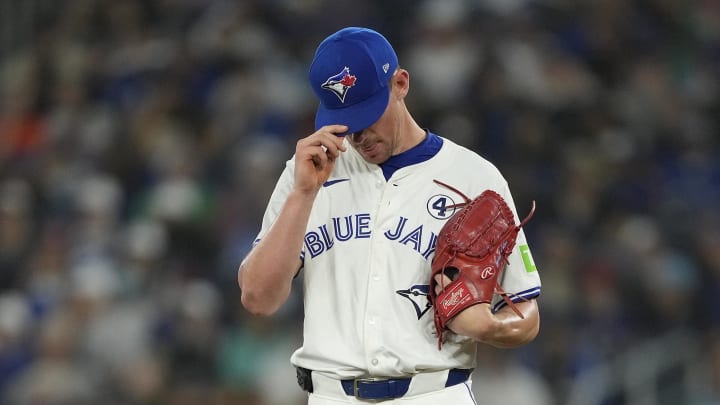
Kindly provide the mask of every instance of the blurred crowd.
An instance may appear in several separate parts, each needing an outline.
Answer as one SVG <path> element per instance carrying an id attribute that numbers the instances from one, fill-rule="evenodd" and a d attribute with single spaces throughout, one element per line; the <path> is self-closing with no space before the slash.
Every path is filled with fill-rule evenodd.
<path id="1" fill-rule="evenodd" d="M 701 405 L 720 404 L 720 3 L 710 0 L 436 0 L 348 1 L 304 0 L 75 0 L 59 2 L 1 0 L 5 35 L 26 34 L 4 40 L 0 63 L 0 404 L 65 405 L 194 404 L 295 405 L 304 403 L 288 358 L 301 339 L 302 300 L 300 287 L 274 318 L 254 318 L 242 310 L 235 271 L 256 236 L 267 199 L 297 140 L 312 132 L 316 102 L 305 77 L 317 42 L 335 30 L 348 25 L 367 25 L 387 35 L 412 79 L 407 103 L 421 125 L 477 151 L 495 163 L 508 179 L 520 214 L 536 199 L 538 211 L 525 230 L 543 280 L 540 335 L 534 343 L 511 352 L 482 348 L 474 381 L 479 403 L 565 405 L 573 380 L 641 344 L 674 331 L 686 332 L 702 360 L 698 365 L 703 378 L 681 403 Z M 11 11 L 34 5 L 33 18 L 13 22 Z M 604 405 L 628 404 L 620 393 Z M 659 384 L 672 385 L 673 375 L 658 378 Z"/>

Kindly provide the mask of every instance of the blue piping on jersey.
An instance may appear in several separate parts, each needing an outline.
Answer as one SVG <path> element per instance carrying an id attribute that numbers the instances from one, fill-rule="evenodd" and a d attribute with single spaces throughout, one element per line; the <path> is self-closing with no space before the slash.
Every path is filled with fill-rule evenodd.
<path id="1" fill-rule="evenodd" d="M 514 303 L 522 302 L 523 301 L 538 297 L 541 291 L 541 287 L 538 286 L 515 294 L 511 294 L 507 297 Z M 501 300 L 493 306 L 493 312 L 497 312 L 501 308 L 506 305 L 507 305 L 504 300 Z"/>
<path id="2" fill-rule="evenodd" d="M 474 405 L 477 405 L 477 403 L 470 385 L 466 382 L 462 383 L 464 384 L 467 390 L 469 395 L 472 400 Z"/>
<path id="3" fill-rule="evenodd" d="M 421 143 L 408 150 L 396 155 L 392 156 L 386 161 L 380 164 L 386 182 L 398 169 L 423 162 L 435 156 L 439 151 L 443 144 L 443 139 L 427 130 L 426 131 L 427 135 Z"/>

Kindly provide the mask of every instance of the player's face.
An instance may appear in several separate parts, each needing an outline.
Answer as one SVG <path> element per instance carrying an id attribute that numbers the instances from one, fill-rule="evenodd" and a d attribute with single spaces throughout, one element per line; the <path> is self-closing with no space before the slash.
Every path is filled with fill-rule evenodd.
<path id="1" fill-rule="evenodd" d="M 398 132 L 396 120 L 393 120 L 389 113 L 391 109 L 389 105 L 388 108 L 381 118 L 371 126 L 360 132 L 353 133 L 348 137 L 351 144 L 361 155 L 367 162 L 377 164 L 383 163 L 396 153 Z"/>
<path id="2" fill-rule="evenodd" d="M 354 133 L 348 136 L 350 143 L 361 155 L 368 163 L 380 164 L 384 162 L 394 155 L 402 152 L 406 149 L 402 143 L 403 123 L 406 116 L 406 109 L 401 97 L 397 97 L 398 86 L 392 86 L 390 101 L 384 113 L 374 124 L 362 131 Z"/>

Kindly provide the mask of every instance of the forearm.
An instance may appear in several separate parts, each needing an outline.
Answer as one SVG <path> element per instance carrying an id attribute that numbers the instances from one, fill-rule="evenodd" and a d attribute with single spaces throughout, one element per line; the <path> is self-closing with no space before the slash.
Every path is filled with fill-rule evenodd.
<path id="1" fill-rule="evenodd" d="M 301 251 L 307 224 L 315 195 L 296 192 L 291 192 L 288 197 L 277 219 L 264 237 L 252 250 L 242 263 L 238 272 L 238 281 L 242 294 L 242 304 L 250 312 L 261 315 L 269 315 L 275 312 L 287 299 L 290 293 L 292 281 L 300 266 L 299 256 Z"/>
<path id="2" fill-rule="evenodd" d="M 447 325 L 451 330 L 458 334 L 470 337 L 480 342 L 500 348 L 511 348 L 523 345 L 531 341 L 536 337 L 539 330 L 539 311 L 535 300 L 520 302 L 515 305 L 524 317 L 519 316 L 507 305 L 493 315 L 488 304 L 479 304 L 464 310 Z"/>

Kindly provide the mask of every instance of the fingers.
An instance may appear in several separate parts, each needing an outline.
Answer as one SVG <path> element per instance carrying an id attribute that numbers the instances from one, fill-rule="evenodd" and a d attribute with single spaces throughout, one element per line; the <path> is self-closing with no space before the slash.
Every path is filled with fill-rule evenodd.
<path id="1" fill-rule="evenodd" d="M 436 294 L 440 294 L 452 281 L 450 278 L 443 274 L 439 273 L 434 276 L 434 280 L 436 284 L 435 287 L 435 292 Z"/>
<path id="2" fill-rule="evenodd" d="M 329 125 L 321 128 L 312 134 L 298 141 L 296 145 L 295 158 L 295 188 L 301 191 L 315 193 L 327 179 L 333 169 L 335 159 L 339 157 L 340 153 L 346 151 L 346 147 L 344 144 L 344 136 L 336 135 L 346 133 L 349 127 L 342 125 Z"/>
<path id="3" fill-rule="evenodd" d="M 346 133 L 349 129 L 347 126 L 343 125 L 327 125 L 329 126 L 324 126 L 319 129 L 318 132 L 323 131 L 325 131 L 334 134 L 334 135 L 343 138 L 346 134 Z"/>
<path id="4" fill-rule="evenodd" d="M 328 160 L 333 160 L 339 156 L 340 152 L 347 151 L 344 142 L 344 136 L 338 136 L 337 134 L 346 132 L 349 127 L 342 125 L 332 125 L 323 127 L 314 133 L 298 142 L 296 153 L 300 155 L 306 155 L 310 157 L 315 164 L 323 167 Z"/>
<path id="5" fill-rule="evenodd" d="M 321 168 L 325 168 L 328 161 L 335 158 L 330 156 L 327 150 L 324 146 L 317 146 L 309 148 L 310 157 L 316 167 Z"/>
<path id="6" fill-rule="evenodd" d="M 335 158 L 339 156 L 339 151 L 344 151 L 347 149 L 344 145 L 344 135 L 337 135 L 346 133 L 349 127 L 342 125 L 332 125 L 328 126 L 322 127 L 310 137 L 317 136 L 319 137 L 317 139 L 327 151 L 329 155 Z"/>

